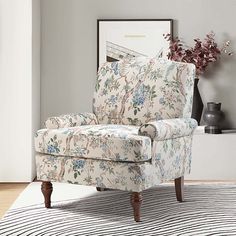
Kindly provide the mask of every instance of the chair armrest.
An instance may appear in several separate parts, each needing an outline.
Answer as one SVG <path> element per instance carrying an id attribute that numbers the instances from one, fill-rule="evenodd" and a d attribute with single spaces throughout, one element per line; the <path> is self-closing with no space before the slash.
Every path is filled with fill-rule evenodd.
<path id="1" fill-rule="evenodd" d="M 45 127 L 48 129 L 54 129 L 70 127 L 78 126 L 83 125 L 93 125 L 98 124 L 97 118 L 96 118 L 95 114 L 91 113 L 80 113 L 76 114 L 71 114 L 61 115 L 57 117 L 49 117 L 45 122 Z"/>
<path id="2" fill-rule="evenodd" d="M 159 141 L 161 140 L 177 138 L 190 135 L 192 134 L 194 130 L 197 126 L 197 121 L 193 119 L 189 118 L 178 118 L 174 119 L 171 119 L 161 120 L 149 122 L 140 126 L 139 131 L 139 135 L 147 136 L 151 138 L 153 140 Z"/>

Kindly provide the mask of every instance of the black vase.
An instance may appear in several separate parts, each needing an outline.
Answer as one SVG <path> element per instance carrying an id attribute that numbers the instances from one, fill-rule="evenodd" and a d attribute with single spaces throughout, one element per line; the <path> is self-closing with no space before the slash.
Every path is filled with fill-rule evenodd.
<path id="1" fill-rule="evenodd" d="M 207 105 L 207 109 L 204 113 L 203 118 L 207 125 L 205 128 L 205 132 L 207 133 L 216 134 L 220 134 L 221 132 L 220 123 L 223 119 L 224 118 L 224 114 L 221 110 L 221 103 L 208 102 Z"/>
<path id="2" fill-rule="evenodd" d="M 197 120 L 198 124 L 199 126 L 200 124 L 203 108 L 203 104 L 200 93 L 199 92 L 198 85 L 199 79 L 197 78 L 195 78 L 194 83 L 194 87 L 193 100 L 192 113 L 191 118 L 195 118 L 193 119 Z"/>

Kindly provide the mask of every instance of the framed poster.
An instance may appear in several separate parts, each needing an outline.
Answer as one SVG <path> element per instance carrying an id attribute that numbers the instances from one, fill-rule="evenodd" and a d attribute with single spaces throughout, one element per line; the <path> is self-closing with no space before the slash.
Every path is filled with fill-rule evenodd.
<path id="1" fill-rule="evenodd" d="M 107 61 L 116 61 L 121 59 L 125 57 L 146 56 L 151 57 L 156 57 L 163 56 L 165 59 L 169 49 L 169 43 L 163 36 L 163 34 L 172 34 L 173 20 L 169 19 L 102 19 L 98 19 L 97 22 L 97 66 L 99 66 L 103 63 Z"/>

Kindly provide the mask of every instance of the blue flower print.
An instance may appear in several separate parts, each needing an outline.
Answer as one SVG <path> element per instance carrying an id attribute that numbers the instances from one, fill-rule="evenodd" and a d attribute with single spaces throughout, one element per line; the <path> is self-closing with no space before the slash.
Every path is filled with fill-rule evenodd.
<path id="1" fill-rule="evenodd" d="M 117 96 L 113 95 L 111 95 L 111 96 L 108 100 L 109 104 L 112 105 L 118 104 L 117 103 Z"/>
<path id="2" fill-rule="evenodd" d="M 47 153 L 51 154 L 54 153 L 59 153 L 60 152 L 59 148 L 55 145 L 51 145 L 53 144 L 47 146 Z"/>
<path id="3" fill-rule="evenodd" d="M 141 105 L 143 105 L 145 101 L 146 93 L 144 86 L 139 86 L 141 87 L 137 90 L 136 91 L 133 98 L 133 104 L 135 107 Z"/>
<path id="4" fill-rule="evenodd" d="M 104 171 L 107 169 L 107 166 L 106 166 L 104 161 L 101 161 L 99 165 L 100 169 Z"/>
<path id="5" fill-rule="evenodd" d="M 83 169 L 85 164 L 85 160 L 75 160 L 74 162 L 73 160 L 73 165 L 74 169 Z"/>
<path id="6" fill-rule="evenodd" d="M 118 67 L 118 63 L 116 62 L 112 62 L 111 67 L 113 70 L 115 75 L 118 75 L 119 71 Z"/>
<path id="7" fill-rule="evenodd" d="M 156 161 L 160 161 L 161 159 L 161 154 L 159 152 L 156 156 L 155 154 L 155 159 Z"/>
<path id="8" fill-rule="evenodd" d="M 58 152 L 55 146 L 51 145 L 48 145 L 47 148 L 47 152 L 51 154 L 51 153 L 55 153 Z"/>
<path id="9" fill-rule="evenodd" d="M 163 105 L 165 104 L 165 101 L 163 97 L 159 99 L 159 103 Z"/>

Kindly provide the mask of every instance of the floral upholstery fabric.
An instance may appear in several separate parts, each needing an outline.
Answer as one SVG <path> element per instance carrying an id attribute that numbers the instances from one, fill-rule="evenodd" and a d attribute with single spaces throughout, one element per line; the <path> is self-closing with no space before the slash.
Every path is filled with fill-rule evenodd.
<path id="1" fill-rule="evenodd" d="M 69 114 L 63 115 L 56 117 L 49 117 L 45 122 L 45 127 L 48 129 L 54 129 L 70 127 L 78 126 L 83 125 L 91 125 L 98 124 L 97 118 L 96 118 L 95 114 L 91 113 L 81 113 L 77 114 Z"/>
<path id="2" fill-rule="evenodd" d="M 153 140 L 159 141 L 160 140 L 171 139 L 180 137 L 184 136 L 188 136 L 192 134 L 194 130 L 197 126 L 197 121 L 193 119 L 189 118 L 177 118 L 175 119 L 170 119 L 155 121 L 149 122 L 145 124 L 140 126 L 139 130 L 139 134 L 142 135 L 150 137 Z"/>
<path id="3" fill-rule="evenodd" d="M 127 161 L 134 162 L 145 161 L 151 159 L 151 141 L 149 137 L 138 135 L 139 126 L 111 125 L 84 125 L 81 126 L 57 129 L 41 129 L 36 133 L 35 142 L 35 148 L 37 152 L 55 155 L 75 156 L 80 157 L 96 159 L 119 161 Z"/>
<path id="4" fill-rule="evenodd" d="M 191 144 L 192 140 L 190 136 L 155 142 L 153 151 L 154 155 L 150 161 L 134 163 L 126 162 L 120 162 L 100 160 L 63 156 L 59 156 L 40 154 L 36 154 L 37 178 L 44 181 L 49 181 L 66 182 L 75 184 L 86 185 L 108 188 L 124 190 L 139 192 L 168 180 L 174 179 L 189 173 L 191 160 Z"/>
<path id="5" fill-rule="evenodd" d="M 167 119 L 191 116 L 193 88 L 195 69 L 194 65 L 161 59 L 142 59 L 136 58 L 132 60 L 122 60 L 118 62 L 106 63 L 99 69 L 93 104 L 93 110 L 98 120 L 98 124 L 117 124 L 140 125 L 154 120 Z"/>

